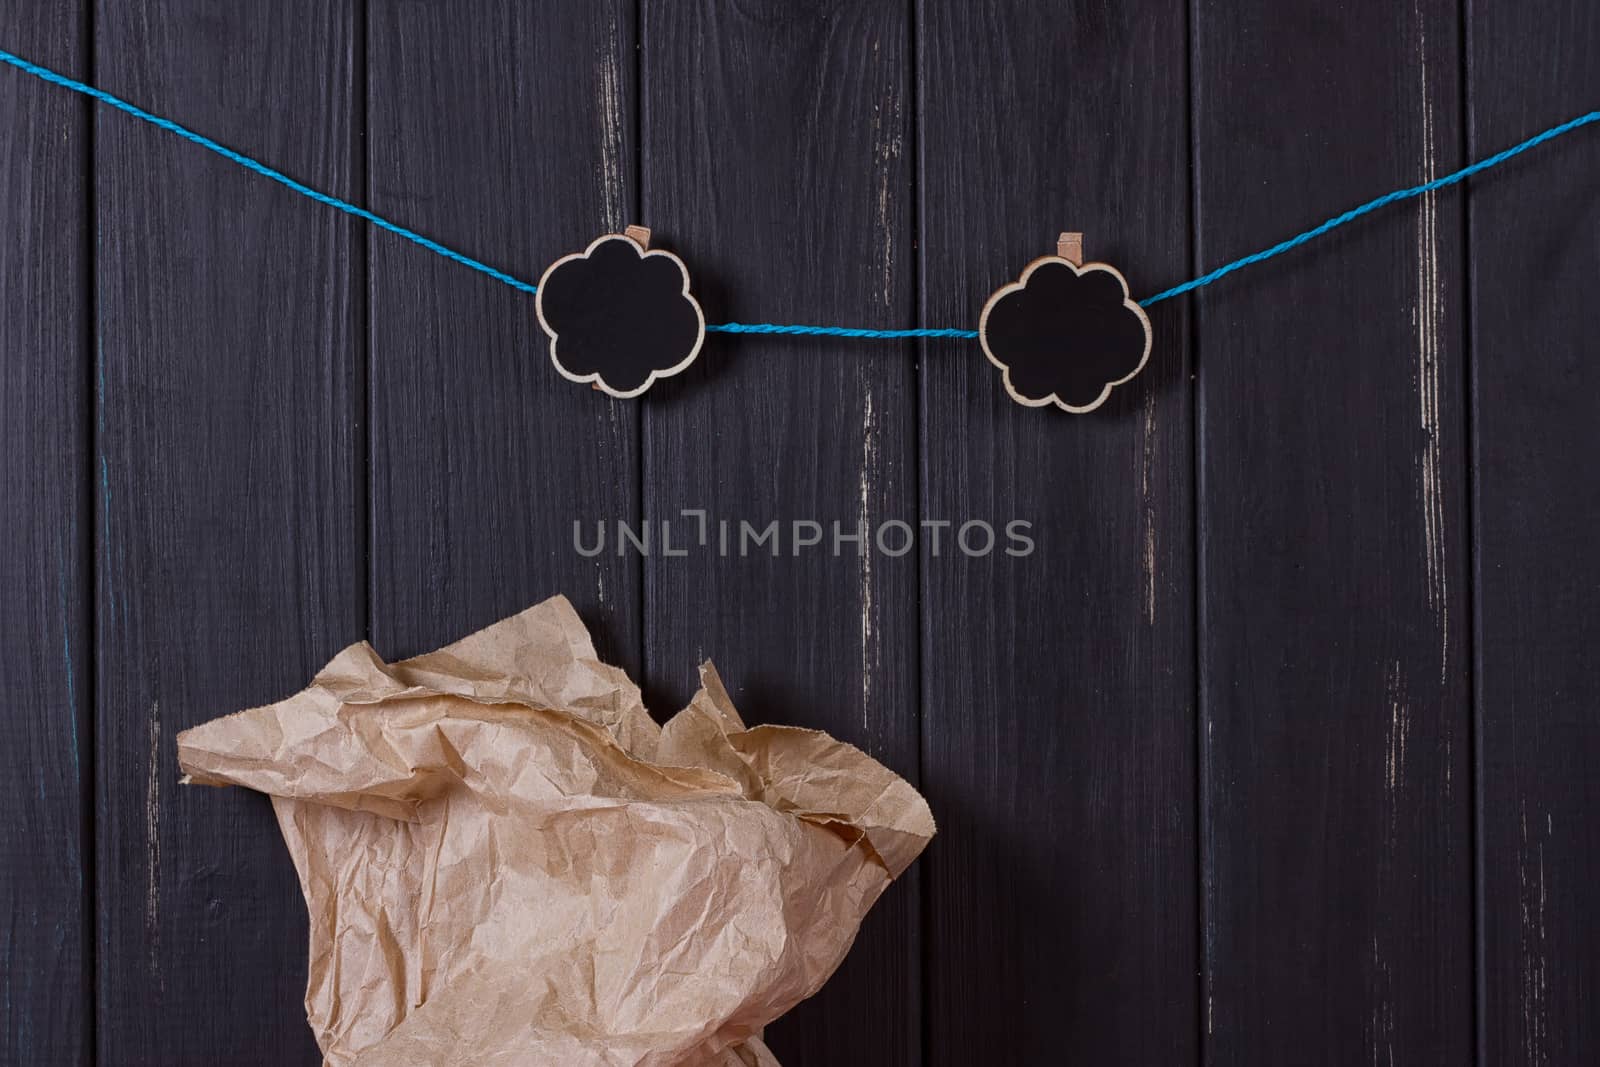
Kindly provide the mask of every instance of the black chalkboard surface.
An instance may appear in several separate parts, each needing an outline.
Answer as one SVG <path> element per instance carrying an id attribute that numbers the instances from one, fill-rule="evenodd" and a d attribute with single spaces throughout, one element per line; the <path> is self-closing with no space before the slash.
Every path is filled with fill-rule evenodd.
<path id="1" fill-rule="evenodd" d="M 562 257 L 548 268 L 538 286 L 536 310 L 541 325 L 550 338 L 549 353 L 559 373 L 575 382 L 592 383 L 617 398 L 642 394 L 656 379 L 686 370 L 699 352 L 705 334 L 703 312 L 690 294 L 687 268 L 674 254 L 658 250 L 649 251 L 630 235 L 612 234 L 597 239 L 583 252 Z"/>

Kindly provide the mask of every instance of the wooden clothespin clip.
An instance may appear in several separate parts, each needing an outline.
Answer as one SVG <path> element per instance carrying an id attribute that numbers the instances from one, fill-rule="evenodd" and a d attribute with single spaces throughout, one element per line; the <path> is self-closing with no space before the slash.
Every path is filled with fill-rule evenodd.
<path id="1" fill-rule="evenodd" d="M 1079 232 L 1064 232 L 1060 233 L 1057 243 L 1057 253 L 1058 257 L 1067 261 L 1076 267 L 1081 267 L 1084 261 L 1083 242 L 1083 234 Z"/>

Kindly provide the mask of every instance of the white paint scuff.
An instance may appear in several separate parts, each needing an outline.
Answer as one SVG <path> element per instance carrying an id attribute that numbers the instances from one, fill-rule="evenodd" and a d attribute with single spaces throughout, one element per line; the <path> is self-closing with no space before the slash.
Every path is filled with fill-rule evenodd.
<path id="1" fill-rule="evenodd" d="M 887 87 L 884 99 L 875 105 L 871 119 L 875 173 L 874 221 L 878 236 L 877 266 L 881 279 L 880 300 L 886 309 L 893 309 L 894 297 L 893 284 L 896 249 L 895 241 L 894 190 L 898 188 L 896 164 L 903 151 L 902 108 L 898 85 L 892 84 Z M 874 42 L 873 49 L 875 62 L 879 46 Z"/>
<path id="2" fill-rule="evenodd" d="M 146 938 L 150 968 L 159 975 L 160 956 L 159 951 L 160 865 L 160 831 L 162 727 L 159 701 L 152 701 L 149 718 L 145 809 L 146 859 L 147 864 L 145 914 Z"/>
<path id="3" fill-rule="evenodd" d="M 1145 617 L 1148 625 L 1154 625 L 1156 600 L 1156 511 L 1152 487 L 1155 441 L 1155 390 L 1145 390 L 1142 430 L 1141 487 L 1143 538 L 1142 558 L 1145 600 Z"/>
<path id="4" fill-rule="evenodd" d="M 1418 465 L 1423 524 L 1424 564 L 1427 602 L 1440 633 L 1440 680 L 1443 685 L 1448 677 L 1449 636 L 1450 624 L 1440 447 L 1440 342 L 1444 317 L 1439 276 L 1439 237 L 1437 192 L 1420 196 L 1416 240 L 1417 251 L 1416 302 L 1413 316 L 1416 330 L 1418 418 L 1423 435 Z M 1434 118 L 1430 93 L 1427 38 L 1420 8 L 1415 9 L 1418 26 L 1422 136 L 1422 182 L 1437 178 Z"/>
<path id="5" fill-rule="evenodd" d="M 1397 660 L 1389 665 L 1386 689 L 1391 717 L 1385 748 L 1385 760 L 1387 788 L 1391 795 L 1390 817 L 1392 822 L 1398 817 L 1399 807 L 1398 800 L 1394 796 L 1404 779 L 1406 746 L 1409 734 L 1411 712 L 1405 691 L 1401 662 Z"/>
<path id="6" fill-rule="evenodd" d="M 1524 799 L 1519 805 L 1520 825 L 1520 843 L 1518 859 L 1519 896 L 1521 905 L 1519 960 L 1521 967 L 1520 1005 L 1523 1025 L 1523 1064 L 1550 1065 L 1548 1001 L 1548 942 L 1546 916 L 1547 899 L 1543 839 L 1534 842 L 1530 839 L 1526 803 Z M 1554 826 L 1548 813 L 1546 820 L 1546 837 L 1550 836 Z"/>
<path id="7" fill-rule="evenodd" d="M 624 227 L 625 187 L 622 164 L 624 153 L 624 121 L 623 98 L 618 50 L 623 47 L 614 8 L 597 63 L 597 108 L 600 124 L 600 180 L 605 200 L 604 208 L 608 229 L 619 232 Z"/>
<path id="8" fill-rule="evenodd" d="M 872 568 L 873 551 L 869 547 L 860 553 L 861 567 L 861 683 L 862 727 L 865 735 L 870 727 L 873 674 L 877 665 L 873 612 L 874 606 Z M 862 456 L 858 498 L 858 529 L 865 537 L 871 529 L 869 518 L 869 504 L 872 494 L 872 478 L 877 458 L 877 445 L 873 401 L 870 385 L 864 385 Z"/>

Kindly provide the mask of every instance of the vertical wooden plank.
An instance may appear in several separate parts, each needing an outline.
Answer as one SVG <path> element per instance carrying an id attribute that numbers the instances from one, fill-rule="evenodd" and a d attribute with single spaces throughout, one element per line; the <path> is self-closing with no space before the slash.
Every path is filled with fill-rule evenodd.
<path id="1" fill-rule="evenodd" d="M 1477 181 L 1470 194 L 1476 560 L 1481 1062 L 1507 1066 L 1600 1062 L 1600 821 L 1600 681 L 1595 651 L 1600 642 L 1600 563 L 1595 554 L 1600 492 L 1592 461 L 1600 451 L 1600 362 L 1595 361 L 1593 284 L 1600 267 L 1600 199 L 1595 195 L 1600 133 L 1586 129 Z M 1491 153 L 1555 123 L 1594 108 L 1600 96 L 1600 6 L 1578 0 L 1529 7 L 1475 0 L 1470 5 L 1469 97 L 1473 154 Z"/>
<path id="2" fill-rule="evenodd" d="M 1220 1065 L 1288 1062 L 1462 1064 L 1471 1058 L 1468 726 L 1460 192 L 1449 192 L 1394 209 L 1204 291 L 1197 304 L 1202 766 L 1206 1061 Z M 1459 20 L 1454 0 L 1312 10 L 1261 0 L 1204 0 L 1196 6 L 1194 66 L 1200 261 L 1209 266 L 1254 251 L 1367 197 L 1443 174 L 1459 166 Z"/>
<path id="3" fill-rule="evenodd" d="M 90 890 L 86 868 L 86 781 L 93 774 L 89 710 L 93 684 L 89 636 L 91 510 L 87 493 L 89 421 L 87 318 L 92 307 L 87 217 L 88 110 L 83 101 L 8 68 L 0 73 L 0 292 L 6 296 L 0 323 L 0 510 L 6 517 L 5 549 L 0 558 L 0 767 L 0 913 L 9 917 L 0 948 L 0 1063 L 87 1064 L 92 1022 Z M 81 78 L 87 58 L 87 11 L 79 0 L 31 0 L 0 9 L 0 39 L 8 50 Z"/>
<path id="4" fill-rule="evenodd" d="M 394 657 L 430 649 L 559 592 L 569 596 L 594 630 L 602 655 L 635 671 L 638 664 L 638 562 L 608 553 L 586 558 L 574 549 L 573 523 L 632 521 L 636 510 L 637 407 L 562 379 L 550 365 L 531 297 L 380 233 L 371 237 L 372 627 L 377 646 Z M 370 10 L 369 89 L 372 207 L 521 277 L 537 280 L 548 262 L 628 223 L 633 205 L 634 46 L 632 2 L 475 0 L 453 4 L 374 4 Z"/>
<path id="5" fill-rule="evenodd" d="M 922 361 L 923 514 L 952 521 L 1031 522 L 1029 555 L 923 556 L 924 779 L 942 830 L 928 865 L 928 1063 L 953 1066 L 987 1062 L 1196 1063 L 1191 444 L 1186 309 L 1178 302 L 1154 310 L 1151 364 L 1091 416 L 1016 405 L 974 342 L 930 343 Z M 1186 16 L 1179 0 L 1082 5 L 922 0 L 921 211 L 925 319 L 932 325 L 972 325 L 988 295 L 1039 255 L 1053 254 L 1059 230 L 1084 231 L 1087 258 L 1119 264 L 1139 296 L 1188 274 Z"/>
<path id="6" fill-rule="evenodd" d="M 696 367 L 653 388 L 644 404 L 644 508 L 655 538 L 645 569 L 647 670 L 654 707 L 669 714 L 693 693 L 698 662 L 713 656 L 746 718 L 826 729 L 914 779 L 917 767 L 915 559 L 833 540 L 835 522 L 847 536 L 892 520 L 915 524 L 914 383 L 910 346 L 894 343 L 712 336 Z M 905 0 L 797 3 L 792 0 L 648 0 L 642 5 L 643 219 L 686 260 L 710 321 L 827 321 L 879 326 L 910 325 L 914 314 L 910 138 L 912 118 L 909 7 Z M 868 1063 L 883 1066 L 919 1064 L 915 871 L 879 901 L 849 957 L 820 993 L 769 1030 L 768 1040 L 784 1064 Z M 742 522 L 760 532 L 775 522 L 780 543 L 740 550 Z M 694 509 L 706 511 L 707 543 L 701 541 Z M 660 541 L 663 522 L 671 524 L 672 552 Z M 722 521 L 729 523 L 729 551 L 719 545 Z"/>
<path id="7" fill-rule="evenodd" d="M 336 650 L 362 634 L 359 397 L 360 290 L 350 279 L 353 223 L 165 133 L 108 112 L 97 123 L 98 287 L 98 738 L 99 1056 L 101 1063 L 311 1064 L 318 1055 L 302 1011 L 307 930 L 298 887 L 266 799 L 243 791 L 179 788 L 173 736 L 186 726 L 294 691 Z M 158 0 L 146 4 L 100 3 L 96 68 L 99 84 L 339 195 L 352 194 L 355 50 L 360 40 L 348 6 L 306 0 L 221 6 L 199 0 Z"/>

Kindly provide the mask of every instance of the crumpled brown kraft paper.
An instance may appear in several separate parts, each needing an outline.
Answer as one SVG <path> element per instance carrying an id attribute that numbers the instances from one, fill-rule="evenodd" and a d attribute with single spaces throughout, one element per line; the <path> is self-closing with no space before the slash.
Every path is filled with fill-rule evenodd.
<path id="1" fill-rule="evenodd" d="M 329 1067 L 435 1067 L 458 1064 L 545 1067 L 777 1067 L 760 1037 L 763 1026 L 818 989 L 843 959 L 868 908 L 929 842 L 935 826 L 925 801 L 910 785 L 860 751 L 818 732 L 775 726 L 745 728 L 711 664 L 701 667 L 703 689 L 663 728 L 652 721 L 626 674 L 599 661 L 577 612 L 558 596 L 436 652 L 389 666 L 364 642 L 345 649 L 302 692 L 286 700 L 216 720 L 178 735 L 180 765 L 195 783 L 241 785 L 271 794 L 311 915 L 307 1011 Z"/>

